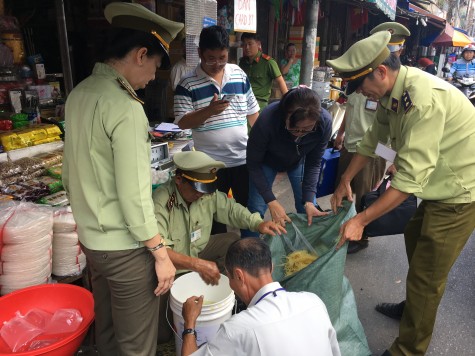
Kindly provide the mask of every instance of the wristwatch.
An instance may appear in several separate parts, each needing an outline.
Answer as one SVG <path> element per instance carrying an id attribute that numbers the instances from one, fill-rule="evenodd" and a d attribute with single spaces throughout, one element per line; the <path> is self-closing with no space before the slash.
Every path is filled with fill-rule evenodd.
<path id="1" fill-rule="evenodd" d="M 195 338 L 197 337 L 197 334 L 195 329 L 193 328 L 187 328 L 189 329 L 184 329 L 184 331 L 182 333 L 182 338 L 189 334 L 194 334 Z"/>

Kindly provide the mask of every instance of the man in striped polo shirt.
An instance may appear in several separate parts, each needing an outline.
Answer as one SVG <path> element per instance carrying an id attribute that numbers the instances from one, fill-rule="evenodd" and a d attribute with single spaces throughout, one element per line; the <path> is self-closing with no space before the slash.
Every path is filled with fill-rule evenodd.
<path id="1" fill-rule="evenodd" d="M 201 62 L 190 76 L 183 78 L 176 88 L 174 104 L 175 123 L 182 129 L 192 129 L 195 148 L 226 164 L 226 168 L 218 171 L 218 190 L 227 193 L 231 187 L 235 200 L 245 207 L 247 203 L 249 178 L 246 163 L 246 150 L 248 135 L 247 123 L 252 126 L 258 116 L 259 107 L 246 74 L 236 65 L 227 63 L 229 48 L 229 38 L 225 29 L 219 26 L 212 26 L 203 29 L 200 35 L 198 52 Z M 226 232 L 226 226 L 214 224 L 213 234 Z"/>

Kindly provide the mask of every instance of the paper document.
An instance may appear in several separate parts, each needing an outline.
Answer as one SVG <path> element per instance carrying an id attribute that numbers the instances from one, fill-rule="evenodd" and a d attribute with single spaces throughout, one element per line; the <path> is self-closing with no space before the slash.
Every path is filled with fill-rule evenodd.
<path id="1" fill-rule="evenodd" d="M 395 151 L 380 143 L 379 142 L 376 148 L 375 153 L 376 154 L 379 156 L 392 163 L 394 162 L 396 155 L 396 151 Z"/>
<path id="2" fill-rule="evenodd" d="M 166 132 L 179 132 L 183 131 L 175 124 L 171 123 L 161 123 L 157 125 L 156 125 L 154 129 L 155 131 Z"/>

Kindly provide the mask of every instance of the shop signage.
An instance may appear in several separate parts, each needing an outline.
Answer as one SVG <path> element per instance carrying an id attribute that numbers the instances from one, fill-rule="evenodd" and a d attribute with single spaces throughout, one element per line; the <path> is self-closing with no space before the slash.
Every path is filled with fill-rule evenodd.
<path id="1" fill-rule="evenodd" d="M 251 32 L 255 33 L 257 28 L 256 7 L 256 0 L 234 0 L 234 31 L 245 32 Z"/>
<path id="2" fill-rule="evenodd" d="M 397 0 L 367 0 L 368 2 L 373 3 L 385 14 L 392 20 L 394 21 L 395 20 L 396 12 Z"/>
<path id="3" fill-rule="evenodd" d="M 203 19 L 203 28 L 209 27 L 212 26 L 217 25 L 217 20 L 212 18 L 208 17 L 205 16 Z"/>

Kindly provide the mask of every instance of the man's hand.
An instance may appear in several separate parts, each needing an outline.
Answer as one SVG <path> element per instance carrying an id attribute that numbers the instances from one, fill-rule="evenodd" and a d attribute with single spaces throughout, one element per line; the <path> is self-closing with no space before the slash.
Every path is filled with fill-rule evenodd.
<path id="1" fill-rule="evenodd" d="M 230 104 L 228 101 L 218 100 L 218 95 L 215 93 L 213 98 L 208 106 L 209 116 L 217 115 L 223 112 Z"/>
<path id="2" fill-rule="evenodd" d="M 306 203 L 305 206 L 305 210 L 307 215 L 308 225 L 309 226 L 311 225 L 313 218 L 313 217 L 324 216 L 329 214 L 329 212 L 323 212 L 317 209 L 315 205 L 312 203 Z"/>
<path id="3" fill-rule="evenodd" d="M 155 260 L 155 268 L 158 281 L 158 287 L 154 290 L 154 294 L 157 296 L 161 295 L 167 292 L 171 287 L 173 283 L 175 276 L 176 269 L 171 261 L 165 248 L 162 248 L 152 253 L 154 254 Z"/>
<path id="4" fill-rule="evenodd" d="M 341 150 L 343 146 L 344 137 L 344 133 L 341 133 L 339 131 L 335 139 L 334 144 L 334 149 L 339 150 Z"/>
<path id="5" fill-rule="evenodd" d="M 182 314 L 184 321 L 184 329 L 190 328 L 194 329 L 196 325 L 196 321 L 200 314 L 202 308 L 204 296 L 196 297 L 198 296 L 190 296 L 183 305 L 182 310 Z"/>
<path id="6" fill-rule="evenodd" d="M 340 239 L 336 247 L 337 250 L 347 241 L 357 241 L 361 239 L 363 231 L 365 226 L 362 223 L 360 218 L 362 214 L 357 214 L 356 216 L 349 220 L 340 227 Z"/>
<path id="7" fill-rule="evenodd" d="M 291 222 L 291 219 L 286 215 L 285 210 L 280 203 L 276 200 L 273 201 L 268 203 L 269 210 L 272 218 L 272 221 L 284 227 L 286 222 Z"/>
<path id="8" fill-rule="evenodd" d="M 261 234 L 265 234 L 273 236 L 278 235 L 285 234 L 287 233 L 286 229 L 279 224 L 276 223 L 272 221 L 264 221 L 258 225 L 258 230 Z"/>
<path id="9" fill-rule="evenodd" d="M 221 276 L 218 268 L 216 262 L 209 261 L 202 259 L 196 258 L 196 264 L 193 269 L 198 273 L 202 279 L 206 284 L 217 285 Z"/>
<path id="10" fill-rule="evenodd" d="M 395 165 L 396 164 L 391 164 L 386 171 L 386 174 L 393 176 L 397 173 L 397 169 Z"/>
<path id="11" fill-rule="evenodd" d="M 353 202 L 353 197 L 352 190 L 350 185 L 350 181 L 345 181 L 342 176 L 342 178 L 339 184 L 331 198 L 330 203 L 331 201 L 331 207 L 333 212 L 336 213 L 339 207 L 342 207 L 342 200 L 346 197 L 349 201 Z"/>

